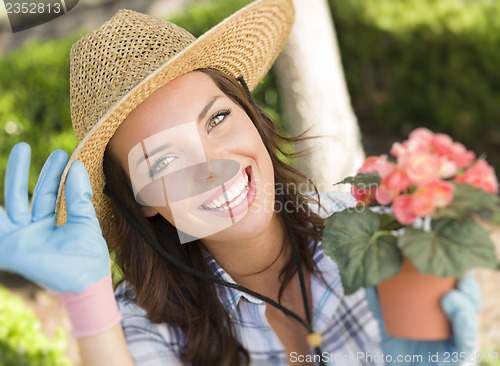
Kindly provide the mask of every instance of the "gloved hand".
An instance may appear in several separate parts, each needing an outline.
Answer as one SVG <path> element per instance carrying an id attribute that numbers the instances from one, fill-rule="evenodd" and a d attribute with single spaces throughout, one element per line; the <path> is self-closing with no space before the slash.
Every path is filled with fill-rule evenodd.
<path id="1" fill-rule="evenodd" d="M 453 331 L 453 338 L 458 352 L 473 352 L 476 347 L 476 340 L 478 335 L 479 327 L 477 316 L 482 304 L 482 300 L 480 288 L 472 272 L 465 276 L 457 283 L 457 288 L 446 293 L 441 302 L 444 311 L 452 323 Z"/>
<path id="2" fill-rule="evenodd" d="M 0 206 L 0 269 L 17 273 L 30 280 L 59 293 L 59 297 L 68 310 L 68 315 L 72 321 L 74 334 L 83 336 L 93 334 L 109 327 L 110 320 L 115 323 L 119 316 L 113 294 L 110 273 L 109 253 L 91 202 L 92 190 L 86 169 L 81 162 L 75 161 L 70 168 L 65 187 L 67 211 L 67 224 L 60 226 L 55 225 L 55 205 L 60 178 L 68 159 L 67 153 L 61 150 L 54 151 L 47 160 L 40 175 L 34 191 L 31 213 L 27 194 L 30 156 L 30 147 L 25 143 L 19 143 L 13 148 L 9 157 L 5 181 L 5 210 Z M 97 319 L 92 313 L 97 311 L 107 313 L 105 319 L 99 319 L 95 325 L 91 319 Z M 82 320 L 90 314 L 90 319 Z M 96 306 L 105 307 L 97 310 Z"/>
<path id="3" fill-rule="evenodd" d="M 32 281 L 59 292 L 80 292 L 107 276 L 109 272 L 109 254 L 90 200 L 92 195 L 90 183 L 85 168 L 81 162 L 75 161 L 72 165 L 67 178 L 66 189 L 67 213 L 67 223 L 62 226 L 55 226 L 55 205 L 58 186 L 62 172 L 68 160 L 67 154 L 61 150 L 54 151 L 44 165 L 35 188 L 32 203 L 32 212 L 30 212 L 27 192 L 30 156 L 30 146 L 24 143 L 19 143 L 12 149 L 8 162 L 5 180 L 5 201 L 6 213 L 0 206 L 0 268 L 17 273 Z"/>
<path id="4" fill-rule="evenodd" d="M 441 302 L 444 311 L 452 323 L 453 335 L 450 339 L 442 341 L 421 341 L 409 340 L 388 336 L 385 331 L 384 325 L 375 286 L 365 290 L 370 309 L 378 320 L 382 338 L 382 350 L 384 354 L 392 356 L 392 362 L 385 362 L 389 365 L 460 365 L 460 351 L 466 360 L 475 349 L 475 342 L 478 332 L 478 325 L 477 314 L 481 305 L 481 293 L 478 285 L 472 274 L 468 274 L 458 281 L 457 288 L 445 294 Z M 421 355 L 420 359 L 414 358 L 408 362 L 396 361 L 397 355 Z M 429 360 L 429 355 L 435 355 L 439 354 L 436 361 L 436 356 Z"/>

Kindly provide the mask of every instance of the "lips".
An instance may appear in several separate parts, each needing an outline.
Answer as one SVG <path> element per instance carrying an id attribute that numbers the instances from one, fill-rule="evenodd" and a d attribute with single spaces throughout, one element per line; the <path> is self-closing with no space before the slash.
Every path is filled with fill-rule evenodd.
<path id="1" fill-rule="evenodd" d="M 203 210 L 218 211 L 226 211 L 233 208 L 241 203 L 246 198 L 250 188 L 250 177 L 245 168 L 238 176 L 221 186 L 222 190 L 214 200 L 213 196 L 209 201 L 206 201 L 202 206 Z"/>

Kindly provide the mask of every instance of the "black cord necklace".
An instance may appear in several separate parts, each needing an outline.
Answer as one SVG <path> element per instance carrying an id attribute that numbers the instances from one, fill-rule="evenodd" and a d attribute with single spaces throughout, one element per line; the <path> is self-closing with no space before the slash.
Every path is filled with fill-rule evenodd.
<path id="1" fill-rule="evenodd" d="M 211 276 L 201 272 L 179 261 L 173 257 L 145 230 L 138 223 L 130 212 L 121 201 L 111 193 L 106 186 L 103 192 L 108 195 L 127 220 L 163 258 L 173 265 L 198 278 L 206 281 L 214 283 L 246 293 L 271 305 L 280 310 L 287 315 L 292 317 L 305 327 L 309 333 L 306 338 L 306 341 L 309 346 L 314 347 L 316 353 L 319 357 L 320 366 L 325 366 L 322 359 L 320 347 L 322 339 L 320 334 L 313 331 L 305 281 L 299 252 L 294 233 L 289 224 L 285 221 L 286 230 L 292 247 L 292 251 L 297 268 L 306 315 L 306 321 L 295 313 L 279 303 L 267 297 L 240 285 L 223 280 L 215 276 Z M 278 198 L 282 201 L 283 197 L 280 195 Z"/>

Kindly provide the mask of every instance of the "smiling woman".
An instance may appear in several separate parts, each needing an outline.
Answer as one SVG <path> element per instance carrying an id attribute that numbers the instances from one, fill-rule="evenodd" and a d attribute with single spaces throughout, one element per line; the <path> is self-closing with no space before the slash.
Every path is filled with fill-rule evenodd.
<path id="1" fill-rule="evenodd" d="M 324 195 L 322 212 L 316 189 L 308 178 L 278 158 L 281 144 L 296 142 L 302 139 L 280 137 L 271 119 L 253 101 L 251 92 L 273 63 L 289 33 L 293 18 L 292 0 L 257 0 L 223 21 L 198 39 L 171 23 L 123 9 L 101 27 L 83 38 L 72 47 L 70 80 L 72 123 L 80 143 L 70 158 L 58 149 L 50 156 L 41 173 L 30 209 L 26 193 L 30 152 L 28 144 L 17 144 L 11 152 L 6 177 L 6 210 L 0 210 L 0 268 L 14 271 L 57 292 L 66 308 L 79 343 L 83 361 L 88 365 L 251 365 L 318 364 L 330 362 L 322 355 L 333 355 L 350 365 L 376 365 L 391 361 L 377 356 L 388 350 L 395 354 L 465 351 L 464 337 L 421 345 L 410 341 L 381 339 L 377 320 L 378 298 L 362 290 L 345 297 L 336 264 L 322 251 L 323 216 L 356 204 L 351 195 Z M 463 329 L 463 315 L 475 314 L 468 299 L 459 296 L 457 301 L 448 301 L 446 309 Z M 114 251 L 124 278 L 114 293 L 111 283 L 108 250 Z M 474 337 L 474 320 L 464 328 L 468 337 Z M 300 185 L 316 191 L 306 196 Z"/>
<path id="2" fill-rule="evenodd" d="M 285 140 L 278 135 L 272 122 L 261 109 L 252 105 L 243 86 L 234 79 L 219 71 L 210 69 L 200 69 L 179 77 L 156 92 L 128 116 L 111 139 L 104 156 L 104 171 L 110 194 L 125 207 L 130 208 L 131 214 L 116 211 L 123 235 L 116 242 L 117 261 L 125 271 L 125 279 L 136 289 L 131 297 L 125 294 L 126 286 L 122 284 L 118 302 L 125 311 L 134 303 L 147 309 L 149 318 L 155 323 L 176 325 L 185 335 L 185 341 L 181 344 L 179 339 L 168 337 L 175 354 L 185 349 L 184 362 L 203 363 L 212 358 L 223 364 L 226 357 L 231 365 L 239 351 L 248 356 L 248 351 L 240 347 L 228 324 L 234 323 L 222 306 L 207 306 L 207 302 L 218 304 L 217 293 L 224 290 L 185 276 L 179 268 L 160 257 L 143 237 L 134 222 L 151 231 L 161 246 L 179 261 L 207 275 L 213 272 L 206 260 L 207 255 L 238 283 L 245 283 L 253 290 L 277 300 L 280 292 L 294 300 L 292 306 L 304 315 L 300 292 L 292 294 L 286 285 L 297 281 L 297 270 L 284 236 L 281 215 L 274 209 L 275 197 L 275 180 L 286 186 L 303 181 L 305 177 L 280 161 L 276 154 L 279 142 Z M 148 140 L 159 130 L 170 131 L 192 125 L 191 121 L 179 126 L 178 121 L 189 121 L 207 106 L 205 117 L 180 136 L 174 135 L 179 149 L 170 151 L 184 161 L 163 176 L 170 184 L 155 185 L 161 197 L 166 186 L 168 204 L 152 206 L 136 205 L 131 187 L 121 183 L 129 179 L 131 164 L 127 162 L 128 149 L 139 140 Z M 315 213 L 297 210 L 292 223 L 305 267 L 309 271 L 313 271 L 311 254 L 306 241 L 319 238 L 322 221 Z M 200 155 L 210 163 L 210 169 L 197 169 L 198 179 L 188 181 L 176 173 L 184 169 L 191 162 L 197 167 Z M 182 182 L 182 186 L 202 194 L 184 195 L 185 199 L 170 204 L 169 188 Z M 231 110 L 216 126 L 208 129 L 217 112 Z M 197 240 L 181 245 L 179 227 Z M 305 328 L 291 319 L 293 331 L 298 331 L 305 346 Z M 221 158 L 236 163 L 214 168 L 213 160 Z M 285 199 L 294 202 L 307 200 L 301 195 L 292 198 L 290 191 Z M 145 279 L 144 273 L 152 273 L 152 268 L 156 268 L 151 278 Z M 283 276 L 282 283 L 275 281 L 282 270 Z M 139 120 L 141 124 L 140 134 L 134 129 Z M 139 338 L 134 347 L 144 347 Z M 179 303 L 190 303 L 189 307 L 178 307 Z M 200 334 L 213 334 L 208 339 Z M 245 348 L 252 350 L 254 346 L 247 344 Z M 213 94 L 220 94 L 214 103 Z M 245 342 L 252 342 L 252 338 L 244 338 Z M 168 113 L 162 113 L 162 108 L 167 108 Z M 244 316 L 237 323 L 246 321 Z M 184 210 L 177 205 L 181 201 Z M 263 282 L 275 277 L 272 282 Z"/>

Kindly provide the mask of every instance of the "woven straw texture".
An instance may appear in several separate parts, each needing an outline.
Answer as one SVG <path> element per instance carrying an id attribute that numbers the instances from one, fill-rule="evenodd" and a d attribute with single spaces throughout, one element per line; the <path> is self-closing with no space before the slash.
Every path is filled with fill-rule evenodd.
<path id="1" fill-rule="evenodd" d="M 63 173 L 58 193 L 56 223 L 60 225 L 66 223 L 66 210 L 64 196 L 64 184 L 69 167 L 74 160 L 81 160 L 87 169 L 94 193 L 92 200 L 105 238 L 109 243 L 117 239 L 117 230 L 109 199 L 103 192 L 105 182 L 102 165 L 104 150 L 116 130 L 130 112 L 156 90 L 178 76 L 199 68 L 211 67 L 236 77 L 243 76 L 251 91 L 268 71 L 284 44 L 292 26 L 294 14 L 292 0 L 257 0 L 230 16 L 197 39 L 188 32 L 172 23 L 128 10 L 122 10 L 98 29 L 79 40 L 72 48 L 70 56 L 70 82 L 71 114 L 74 131 L 80 142 L 71 157 Z"/>

